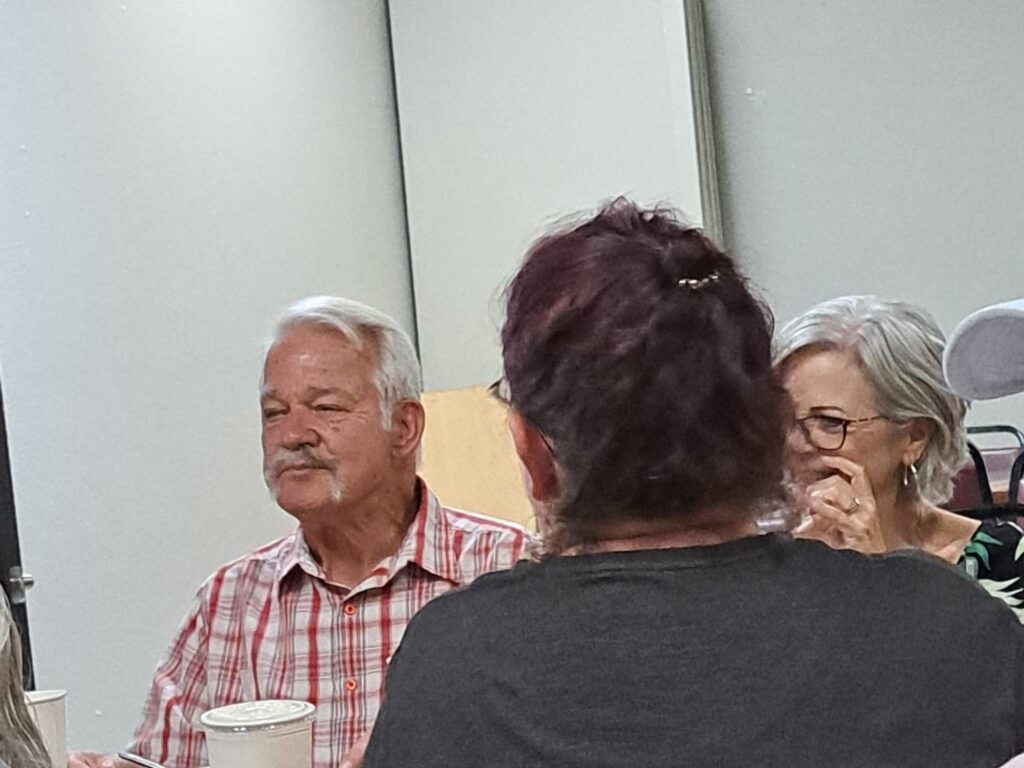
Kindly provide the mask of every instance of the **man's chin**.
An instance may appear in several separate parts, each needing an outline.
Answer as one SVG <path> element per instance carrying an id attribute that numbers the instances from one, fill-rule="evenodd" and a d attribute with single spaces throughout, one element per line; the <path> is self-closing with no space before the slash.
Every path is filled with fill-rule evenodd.
<path id="1" fill-rule="evenodd" d="M 289 514 L 299 519 L 337 508 L 344 501 L 344 494 L 336 487 L 315 490 L 311 489 L 294 489 L 278 486 L 270 490 L 271 494 L 279 507 Z"/>

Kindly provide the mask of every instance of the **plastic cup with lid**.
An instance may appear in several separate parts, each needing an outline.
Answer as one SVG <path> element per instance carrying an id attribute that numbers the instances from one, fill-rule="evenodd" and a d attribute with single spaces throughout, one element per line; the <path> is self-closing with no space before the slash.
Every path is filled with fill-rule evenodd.
<path id="1" fill-rule="evenodd" d="M 312 730 L 316 708 L 309 702 L 290 700 L 267 700 L 240 703 L 209 710 L 201 716 L 200 721 L 206 735 L 210 768 L 312 768 Z"/>
<path id="2" fill-rule="evenodd" d="M 66 722 L 66 701 L 67 692 L 63 690 L 26 691 L 25 697 L 30 715 L 39 730 L 53 768 L 66 768 L 68 758 L 67 751 Z"/>

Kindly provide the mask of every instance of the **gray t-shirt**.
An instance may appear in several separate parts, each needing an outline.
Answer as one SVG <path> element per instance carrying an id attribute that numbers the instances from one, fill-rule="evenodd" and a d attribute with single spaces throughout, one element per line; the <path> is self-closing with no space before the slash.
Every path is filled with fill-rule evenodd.
<path id="1" fill-rule="evenodd" d="M 1011 611 L 953 568 L 918 552 L 871 557 L 771 534 L 715 546 L 556 558 L 484 577 L 427 605 L 413 620 L 389 671 L 385 700 L 367 754 L 365 768 L 498 768 L 528 766 L 603 768 L 690 766 L 996 766 L 1024 749 L 1024 630 Z"/>

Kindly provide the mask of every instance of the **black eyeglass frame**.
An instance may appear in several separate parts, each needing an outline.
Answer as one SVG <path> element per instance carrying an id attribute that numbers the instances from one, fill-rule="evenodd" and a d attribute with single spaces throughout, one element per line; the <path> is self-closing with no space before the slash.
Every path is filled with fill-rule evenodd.
<path id="1" fill-rule="evenodd" d="M 496 400 L 507 407 L 511 407 L 511 400 L 507 393 L 508 389 L 507 381 L 504 377 L 500 377 L 487 387 L 487 393 Z"/>
<path id="2" fill-rule="evenodd" d="M 507 408 L 514 408 L 508 390 L 508 384 L 505 378 L 501 377 L 487 387 L 487 393 L 497 401 Z M 534 423 L 530 422 L 545 445 L 552 458 L 557 456 L 552 443 L 548 436 L 538 427 Z"/>

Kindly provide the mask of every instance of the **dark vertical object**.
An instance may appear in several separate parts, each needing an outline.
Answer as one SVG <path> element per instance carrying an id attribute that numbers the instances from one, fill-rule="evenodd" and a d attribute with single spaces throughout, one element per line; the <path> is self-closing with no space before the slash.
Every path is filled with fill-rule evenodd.
<path id="1" fill-rule="evenodd" d="M 35 689 L 27 610 L 21 578 L 21 559 L 17 523 L 15 513 L 13 487 L 3 403 L 2 388 L 0 386 L 0 581 L 11 605 L 13 615 L 21 633 L 23 650 L 23 666 L 26 689 Z"/>
<path id="2" fill-rule="evenodd" d="M 726 247 L 719 186 L 711 100 L 705 14 L 702 0 L 683 0 L 685 17 L 690 73 L 691 94 L 696 133 L 703 228 L 719 246 Z"/>

